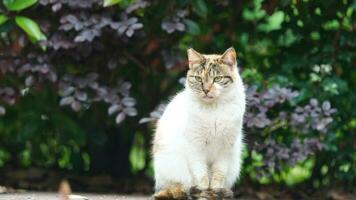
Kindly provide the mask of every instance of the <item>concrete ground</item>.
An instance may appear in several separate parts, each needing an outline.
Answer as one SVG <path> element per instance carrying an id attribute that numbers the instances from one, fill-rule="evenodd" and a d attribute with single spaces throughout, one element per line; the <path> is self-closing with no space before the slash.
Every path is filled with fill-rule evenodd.
<path id="1" fill-rule="evenodd" d="M 0 195 L 0 200 L 61 200 L 58 194 L 54 193 L 38 192 L 23 192 L 23 193 L 1 194 Z M 148 196 L 130 195 L 106 194 L 93 194 L 87 193 L 83 194 L 81 193 L 77 195 L 79 195 L 83 197 L 86 197 L 86 199 L 90 200 L 147 200 L 152 199 Z M 83 198 L 76 198 L 76 196 L 72 196 L 69 200 L 86 200 Z"/>

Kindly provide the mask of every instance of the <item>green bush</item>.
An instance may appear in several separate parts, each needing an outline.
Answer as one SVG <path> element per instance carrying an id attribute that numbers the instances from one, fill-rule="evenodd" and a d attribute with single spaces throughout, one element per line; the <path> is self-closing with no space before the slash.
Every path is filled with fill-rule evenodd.
<path id="1" fill-rule="evenodd" d="M 162 106 L 167 99 L 182 87 L 181 82 L 186 70 L 185 51 L 190 46 L 204 53 L 218 53 L 233 45 L 237 51 L 239 67 L 243 78 L 248 87 L 249 104 L 245 127 L 248 143 L 244 168 L 244 178 L 267 184 L 276 182 L 291 185 L 302 182 L 318 187 L 341 182 L 351 187 L 356 184 L 356 155 L 355 151 L 356 103 L 355 87 L 356 83 L 355 59 L 356 55 L 355 18 L 356 3 L 347 0 L 337 1 L 328 0 L 320 1 L 231 1 L 179 0 L 169 1 L 119 0 L 79 0 L 75 1 L 57 0 L 2 0 L 0 19 L 0 141 L 0 167 L 12 164 L 18 167 L 39 166 L 48 168 L 65 169 L 89 173 L 108 173 L 115 176 L 125 176 L 143 173 L 152 175 L 149 150 L 152 133 L 152 123 L 146 123 L 159 117 Z"/>

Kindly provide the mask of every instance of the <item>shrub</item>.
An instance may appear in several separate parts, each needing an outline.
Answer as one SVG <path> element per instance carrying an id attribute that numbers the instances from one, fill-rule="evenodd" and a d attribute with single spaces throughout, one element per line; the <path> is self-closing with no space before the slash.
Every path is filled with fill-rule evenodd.
<path id="1" fill-rule="evenodd" d="M 1 41 L 0 80 L 0 165 L 37 166 L 64 168 L 81 171 L 88 170 L 92 173 L 106 172 L 119 176 L 140 172 L 150 173 L 150 155 L 151 123 L 137 123 L 151 121 L 158 117 L 166 99 L 182 87 L 179 83 L 186 70 L 185 51 L 190 45 L 203 52 L 215 52 L 234 45 L 237 50 L 239 67 L 248 88 L 248 111 L 245 122 L 249 150 L 246 156 L 246 176 L 259 180 L 269 176 L 276 181 L 287 171 L 306 162 L 312 162 L 311 175 L 307 177 L 314 186 L 326 185 L 334 179 L 352 184 L 355 179 L 356 157 L 353 144 L 355 125 L 355 71 L 355 4 L 348 1 L 300 1 L 282 2 L 257 0 L 249 1 L 197 1 L 91 0 L 70 1 L 64 0 L 2 0 L 0 22 Z M 159 110 L 153 110 L 160 104 Z"/>

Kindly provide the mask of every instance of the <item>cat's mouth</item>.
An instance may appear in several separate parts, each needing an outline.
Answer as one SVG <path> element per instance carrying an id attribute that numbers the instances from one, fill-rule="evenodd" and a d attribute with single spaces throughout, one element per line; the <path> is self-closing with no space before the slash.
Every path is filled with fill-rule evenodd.
<path id="1" fill-rule="evenodd" d="M 206 100 L 211 100 L 215 98 L 212 96 L 206 95 L 205 94 L 202 98 Z"/>

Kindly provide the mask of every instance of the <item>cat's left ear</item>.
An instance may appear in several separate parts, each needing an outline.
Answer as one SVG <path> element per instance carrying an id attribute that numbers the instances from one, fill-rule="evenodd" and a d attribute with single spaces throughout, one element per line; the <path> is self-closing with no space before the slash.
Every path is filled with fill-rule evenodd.
<path id="1" fill-rule="evenodd" d="M 195 64 L 200 63 L 204 61 L 204 59 L 203 55 L 202 55 L 193 49 L 191 48 L 190 47 L 187 51 L 188 56 L 189 68 L 190 68 Z"/>
<path id="2" fill-rule="evenodd" d="M 236 52 L 234 48 L 232 47 L 231 47 L 227 49 L 220 58 L 223 63 L 232 67 L 234 67 L 235 66 L 237 61 L 236 60 Z"/>

